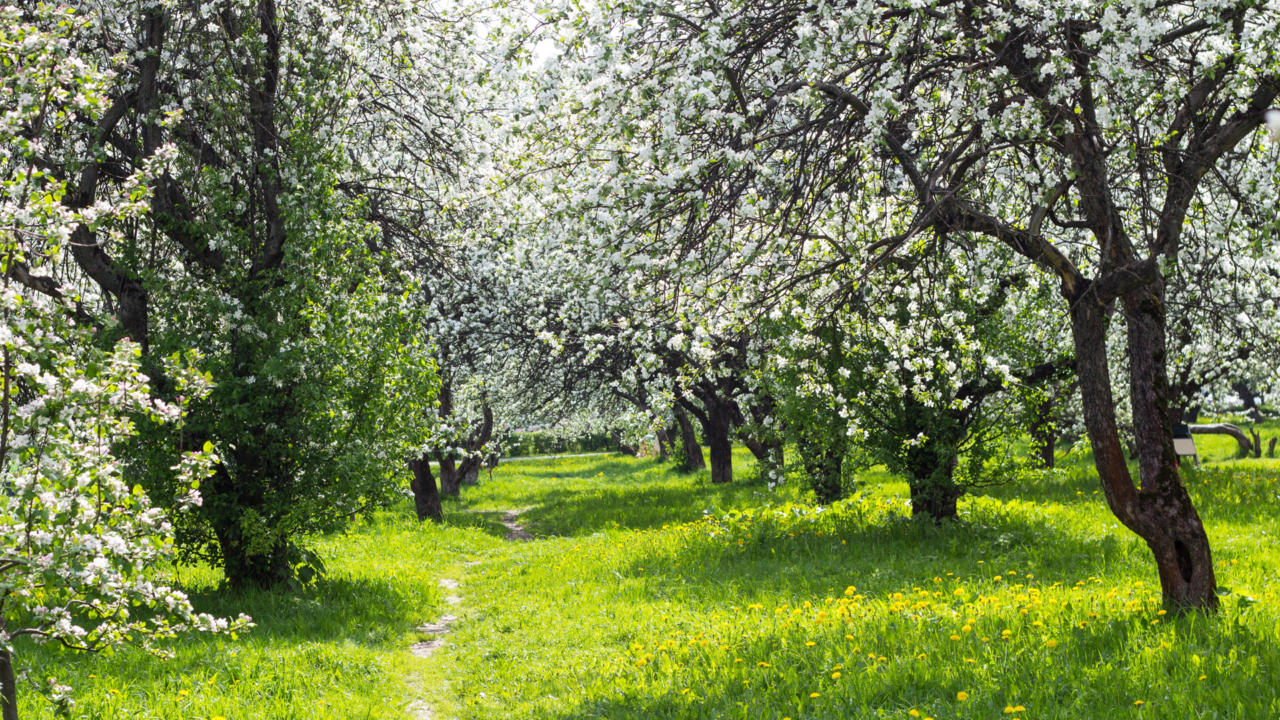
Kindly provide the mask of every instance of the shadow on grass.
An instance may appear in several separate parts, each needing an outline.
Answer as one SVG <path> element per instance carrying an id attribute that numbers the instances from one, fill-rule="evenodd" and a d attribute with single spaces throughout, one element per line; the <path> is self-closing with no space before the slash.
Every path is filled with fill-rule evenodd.
<path id="1" fill-rule="evenodd" d="M 509 531 L 502 523 L 503 511 L 490 511 L 472 510 L 457 508 L 456 504 L 446 505 L 445 520 L 446 526 L 477 529 L 497 539 L 505 539 Z"/>

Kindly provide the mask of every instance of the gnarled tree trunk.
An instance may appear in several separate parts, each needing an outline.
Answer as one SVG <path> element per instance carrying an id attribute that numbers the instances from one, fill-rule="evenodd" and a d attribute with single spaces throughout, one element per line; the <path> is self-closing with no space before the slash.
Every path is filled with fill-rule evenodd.
<path id="1" fill-rule="evenodd" d="M 1123 524 L 1144 539 L 1154 554 L 1165 601 L 1184 607 L 1211 608 L 1217 606 L 1216 583 L 1208 539 L 1202 523 L 1182 483 L 1174 450 L 1169 411 L 1169 385 L 1167 376 L 1162 279 L 1121 296 L 1127 322 L 1132 410 L 1140 470 L 1140 489 L 1135 487 L 1126 462 L 1117 426 L 1106 351 L 1107 308 L 1091 297 L 1087 285 L 1071 302 L 1072 330 L 1085 419 L 1104 493 L 1112 512 Z"/>
<path id="2" fill-rule="evenodd" d="M 416 513 L 420 522 L 429 519 L 437 523 L 443 522 L 443 510 L 435 479 L 431 471 L 428 457 L 424 454 L 421 459 L 410 461 L 409 465 L 412 475 L 410 482 L 411 489 L 414 495 Z"/>
<path id="3" fill-rule="evenodd" d="M 685 464 L 688 470 L 698 470 L 706 467 L 701 448 L 698 442 L 695 430 L 686 412 L 682 408 L 676 407 L 673 412 L 679 427 L 683 452 L 685 457 Z"/>
<path id="4" fill-rule="evenodd" d="M 456 497 L 460 496 L 460 480 L 455 459 L 451 454 L 437 451 L 436 456 L 439 464 L 440 484 L 440 494 L 445 496 Z"/>
<path id="5" fill-rule="evenodd" d="M 703 430 L 703 435 L 708 443 L 711 474 L 711 482 L 718 484 L 732 482 L 732 445 L 729 434 L 731 429 L 732 411 L 724 402 L 720 402 L 715 398 L 703 397 L 704 408 L 698 408 L 691 404 L 686 404 L 686 408 L 698 418 Z"/>

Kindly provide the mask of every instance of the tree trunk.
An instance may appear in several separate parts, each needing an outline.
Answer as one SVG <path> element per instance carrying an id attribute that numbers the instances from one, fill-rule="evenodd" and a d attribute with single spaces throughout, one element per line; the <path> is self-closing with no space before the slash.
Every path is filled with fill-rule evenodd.
<path id="1" fill-rule="evenodd" d="M 674 414 L 680 429 L 683 453 L 685 457 L 684 464 L 688 470 L 699 470 L 706 467 L 701 448 L 698 442 L 694 428 L 688 416 L 682 408 L 676 408 Z"/>
<path id="2" fill-rule="evenodd" d="M 457 471 L 455 458 L 448 453 L 438 452 L 436 454 L 439 465 L 440 483 L 440 492 L 441 496 L 458 497 L 460 494 L 460 483 Z"/>
<path id="3" fill-rule="evenodd" d="M 280 541 L 266 553 L 250 554 L 249 549 L 241 540 L 238 530 L 229 533 L 225 527 L 220 531 L 214 531 L 218 538 L 225 578 L 229 586 L 236 589 L 255 588 L 269 590 L 289 580 L 292 575 L 288 560 L 288 546 L 286 542 Z"/>
<path id="4" fill-rule="evenodd" d="M 659 461 L 664 462 L 669 460 L 668 446 L 669 438 L 666 430 L 660 429 L 655 432 L 655 440 L 657 447 Z"/>
<path id="5" fill-rule="evenodd" d="M 429 458 L 424 454 L 421 459 L 410 461 L 409 465 L 412 475 L 410 486 L 414 496 L 416 513 L 420 522 L 429 519 L 440 524 L 443 520 L 443 510 L 435 479 L 431 471 Z"/>
<path id="6" fill-rule="evenodd" d="M 0 720 L 18 720 L 18 712 L 16 678 L 11 650 L 0 650 Z"/>
<path id="7" fill-rule="evenodd" d="M 476 485 L 482 460 L 480 456 L 475 454 L 488 443 L 491 438 L 494 419 L 491 408 L 486 401 L 482 408 L 482 420 L 481 425 L 472 435 L 467 444 L 470 454 L 463 461 L 458 473 L 461 483 L 467 485 Z"/>
<path id="8" fill-rule="evenodd" d="M 634 448 L 624 443 L 620 432 L 615 430 L 610 432 L 610 433 L 620 452 L 631 457 L 637 457 L 639 453 L 638 448 Z"/>
<path id="9" fill-rule="evenodd" d="M 706 421 L 703 426 L 704 435 L 708 443 L 712 483 L 721 484 L 732 482 L 732 446 L 729 434 L 730 429 L 728 412 L 723 406 L 716 404 L 706 408 Z"/>
<path id="10" fill-rule="evenodd" d="M 963 494 L 955 489 L 948 491 L 945 485 L 929 482 L 914 482 L 909 484 L 910 489 L 913 517 L 927 517 L 940 524 L 944 519 L 956 518 L 958 514 L 958 500 Z"/>
<path id="11" fill-rule="evenodd" d="M 1034 422 L 1030 430 L 1033 446 L 1040 456 L 1042 466 L 1049 469 L 1053 469 L 1055 462 L 1055 448 L 1057 439 L 1056 426 L 1054 422 L 1053 413 L 1055 404 L 1053 399 L 1046 399 L 1037 408 Z"/>
<path id="12" fill-rule="evenodd" d="M 1110 509 L 1123 524 L 1146 541 L 1155 558 L 1165 602 L 1181 607 L 1212 608 L 1217 606 L 1216 585 L 1210 549 L 1205 531 L 1181 481 L 1174 451 L 1169 413 L 1162 281 L 1157 279 L 1153 284 L 1131 292 L 1122 299 L 1127 322 L 1132 407 L 1142 490 L 1136 489 L 1125 460 L 1115 416 L 1106 349 L 1107 309 L 1084 292 L 1081 297 L 1068 296 L 1072 321 L 1072 331 L 1085 420 L 1102 486 Z"/>
<path id="13" fill-rule="evenodd" d="M 1269 458 L 1276 458 L 1276 447 L 1278 438 L 1274 437 L 1269 441 L 1267 454 Z"/>

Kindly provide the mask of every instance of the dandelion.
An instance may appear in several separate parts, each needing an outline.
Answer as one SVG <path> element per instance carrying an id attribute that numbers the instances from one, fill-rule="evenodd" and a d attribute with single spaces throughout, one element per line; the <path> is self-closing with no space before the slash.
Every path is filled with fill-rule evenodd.
<path id="1" fill-rule="evenodd" d="M 969 694 L 965 691 L 961 691 L 957 693 L 957 701 L 965 701 L 969 698 Z"/>
<path id="2" fill-rule="evenodd" d="M 810 698 L 816 698 L 820 697 L 820 693 L 814 692 L 810 694 Z"/>
<path id="3" fill-rule="evenodd" d="M 1136 700 L 1134 703 L 1135 706 L 1141 706 L 1145 704 L 1145 701 L 1141 700 Z"/>
<path id="4" fill-rule="evenodd" d="M 954 635 L 954 634 L 950 636 L 950 639 L 954 641 L 958 641 L 962 638 L 958 635 Z"/>
<path id="5" fill-rule="evenodd" d="M 920 714 L 917 710 L 913 709 L 912 709 L 908 711 L 908 715 L 915 718 L 920 718 Z"/>
<path id="6" fill-rule="evenodd" d="M 1046 642 L 1047 647 L 1051 648 L 1055 648 L 1058 644 L 1057 640 L 1051 639 Z"/>
<path id="7" fill-rule="evenodd" d="M 839 671 L 832 673 L 831 677 L 833 680 L 838 679 L 840 678 L 842 674 Z"/>
<path id="8" fill-rule="evenodd" d="M 967 633 L 971 632 L 972 628 L 970 625 L 967 624 L 961 627 L 962 632 Z"/>
<path id="9" fill-rule="evenodd" d="M 815 646 L 815 642 L 812 641 L 808 641 L 805 643 L 806 647 L 811 647 Z"/>
<path id="10" fill-rule="evenodd" d="M 765 668 L 770 668 L 771 666 L 770 664 L 762 661 L 758 663 L 758 667 Z"/>

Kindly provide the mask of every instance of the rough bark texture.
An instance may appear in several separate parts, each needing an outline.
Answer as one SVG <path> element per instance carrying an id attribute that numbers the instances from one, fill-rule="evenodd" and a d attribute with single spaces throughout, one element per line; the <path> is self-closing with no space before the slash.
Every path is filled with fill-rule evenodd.
<path id="1" fill-rule="evenodd" d="M 698 442 L 695 430 L 687 414 L 682 409 L 678 408 L 673 412 L 679 426 L 683 453 L 685 458 L 684 463 L 688 470 L 698 470 L 706 467 L 701 448 Z"/>
<path id="2" fill-rule="evenodd" d="M 1207 535 L 1181 481 L 1173 445 L 1169 411 L 1162 285 L 1159 281 L 1130 292 L 1122 298 L 1127 325 L 1130 362 L 1130 387 L 1141 484 L 1137 489 L 1127 467 L 1117 427 L 1106 352 L 1107 309 L 1086 295 L 1071 305 L 1073 337 L 1084 412 L 1096 464 L 1108 504 L 1118 519 L 1147 542 L 1155 558 L 1165 600 L 1182 607 L 1211 608 L 1217 606 L 1216 583 Z"/>
<path id="3" fill-rule="evenodd" d="M 712 483 L 719 484 L 732 482 L 732 444 L 730 438 L 730 415 L 727 409 L 718 403 L 712 405 L 697 415 L 703 427 L 703 434 L 708 444 Z"/>
<path id="4" fill-rule="evenodd" d="M 440 484 L 440 493 L 445 496 L 456 497 L 460 496 L 460 479 L 458 475 L 455 458 L 446 453 L 437 452 L 436 456 L 439 464 Z"/>
<path id="5" fill-rule="evenodd" d="M 13 665 L 12 655 L 9 650 L 0 649 L 0 720 L 18 720 L 16 674 Z"/>
<path id="6" fill-rule="evenodd" d="M 424 455 L 421 459 L 410 461 L 409 466 L 412 473 L 410 484 L 414 495 L 416 512 L 420 522 L 429 519 L 437 523 L 443 522 L 443 510 L 435 479 L 431 471 L 428 457 Z"/>

